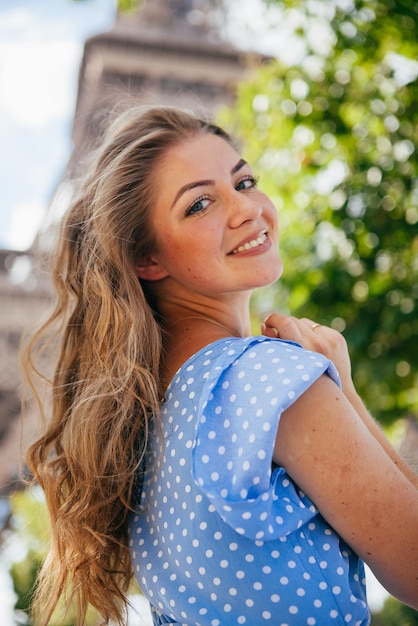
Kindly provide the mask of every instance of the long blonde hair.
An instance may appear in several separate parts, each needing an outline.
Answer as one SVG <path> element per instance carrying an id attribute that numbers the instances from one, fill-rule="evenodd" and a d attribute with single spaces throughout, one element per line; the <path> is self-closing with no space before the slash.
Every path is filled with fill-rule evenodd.
<path id="1" fill-rule="evenodd" d="M 131 569 L 126 533 L 127 518 L 139 474 L 138 469 L 146 451 L 150 420 L 159 420 L 160 388 L 159 371 L 163 339 L 149 295 L 135 274 L 135 262 L 153 251 L 154 237 L 149 225 L 152 205 L 155 166 L 167 148 L 196 133 L 209 132 L 230 140 L 221 129 L 186 112 L 171 108 L 130 109 L 117 118 L 108 130 L 63 221 L 58 248 L 52 258 L 52 279 L 56 294 L 56 305 L 47 322 L 41 326 L 26 345 L 22 360 L 25 373 L 34 388 L 40 373 L 37 363 L 42 352 L 58 345 L 55 370 L 51 382 L 51 409 L 47 410 L 38 396 L 39 407 L 45 418 L 45 432 L 31 446 L 27 455 L 28 466 L 44 491 L 51 520 L 51 546 L 38 580 L 35 608 L 35 624 L 47 625 L 61 596 L 77 602 L 77 624 L 84 625 L 89 604 L 97 609 L 106 625 L 110 620 L 124 624 Z"/>

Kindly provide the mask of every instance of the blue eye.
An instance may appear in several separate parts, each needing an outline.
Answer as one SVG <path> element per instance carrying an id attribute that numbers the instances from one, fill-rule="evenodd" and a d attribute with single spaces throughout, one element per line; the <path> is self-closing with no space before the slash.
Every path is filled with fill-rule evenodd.
<path id="1" fill-rule="evenodd" d="M 257 186 L 258 179 L 250 175 L 243 178 L 239 181 L 235 187 L 236 191 L 240 191 L 253 188 Z"/>
<path id="2" fill-rule="evenodd" d="M 197 214 L 203 211 L 207 208 L 209 202 L 209 198 L 207 196 L 203 196 L 194 201 L 193 204 L 187 209 L 186 214 L 186 216 L 190 215 Z"/>

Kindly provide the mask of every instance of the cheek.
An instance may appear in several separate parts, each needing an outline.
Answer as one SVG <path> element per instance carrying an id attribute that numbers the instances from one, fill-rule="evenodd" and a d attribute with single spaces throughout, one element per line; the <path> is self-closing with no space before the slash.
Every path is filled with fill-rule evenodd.
<path id="1" fill-rule="evenodd" d="M 195 280 L 204 280 L 212 265 L 219 256 L 219 252 L 223 247 L 222 239 L 225 228 L 218 216 L 214 216 L 210 219 L 192 219 L 182 221 L 180 225 L 176 224 L 155 223 L 154 227 L 157 234 L 156 238 L 158 253 L 158 257 L 168 271 L 180 278 L 187 278 Z"/>
<path id="2" fill-rule="evenodd" d="M 166 230 L 158 242 L 158 257 L 165 268 L 172 276 L 181 277 L 192 277 L 196 272 L 196 267 L 199 263 L 200 258 L 198 246 L 194 242 L 193 238 L 187 238 L 179 237 L 174 233 Z"/>

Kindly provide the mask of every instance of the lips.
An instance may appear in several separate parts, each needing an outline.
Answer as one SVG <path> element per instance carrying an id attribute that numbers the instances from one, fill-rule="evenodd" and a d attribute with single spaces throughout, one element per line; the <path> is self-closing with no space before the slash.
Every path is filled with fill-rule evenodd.
<path id="1" fill-rule="evenodd" d="M 233 250 L 230 254 L 232 255 L 250 250 L 256 248 L 266 242 L 267 236 L 267 231 L 263 230 L 258 236 L 257 238 L 253 239 L 242 244 Z"/>

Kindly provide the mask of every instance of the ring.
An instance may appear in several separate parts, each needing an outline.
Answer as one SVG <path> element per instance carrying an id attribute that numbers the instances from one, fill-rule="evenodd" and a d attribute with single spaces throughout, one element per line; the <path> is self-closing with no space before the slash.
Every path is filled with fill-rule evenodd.
<path id="1" fill-rule="evenodd" d="M 311 329 L 312 331 L 316 329 L 316 328 L 320 326 L 320 324 L 316 323 L 314 323 L 311 327 Z"/>

